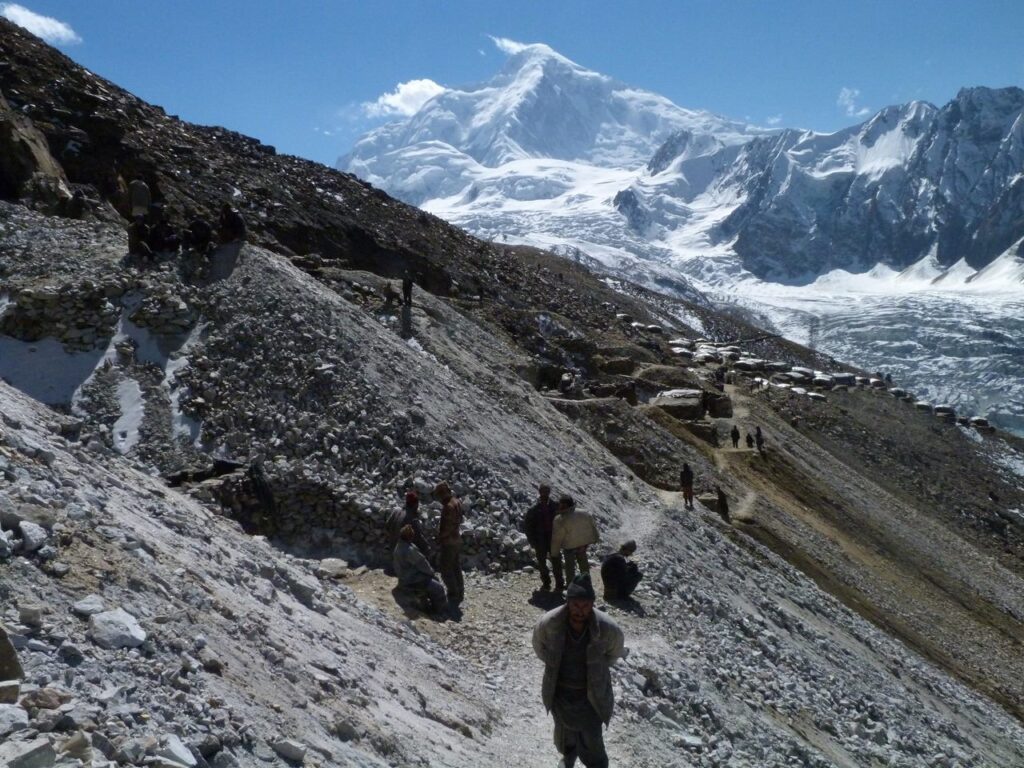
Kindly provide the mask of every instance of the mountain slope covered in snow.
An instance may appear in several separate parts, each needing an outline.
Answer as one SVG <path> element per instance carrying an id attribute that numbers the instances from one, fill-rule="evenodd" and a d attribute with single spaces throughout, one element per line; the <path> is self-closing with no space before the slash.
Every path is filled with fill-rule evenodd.
<path id="1" fill-rule="evenodd" d="M 385 125 L 367 134 L 338 164 L 391 193 L 488 239 L 541 246 L 661 290 L 693 298 L 702 293 L 721 304 L 736 304 L 793 338 L 813 341 L 825 352 L 903 374 L 905 383 L 927 397 L 947 399 L 974 413 L 988 412 L 1008 426 L 1024 429 L 1024 349 L 1011 342 L 1006 368 L 966 353 L 966 347 L 930 322 L 951 315 L 936 310 L 966 291 L 983 315 L 963 311 L 1008 337 L 1024 296 L 1024 264 L 1019 255 L 1024 223 L 1024 90 L 967 88 L 942 108 L 923 102 L 885 108 L 861 124 L 830 134 L 788 129 L 768 131 L 706 113 L 687 110 L 579 66 L 545 46 L 535 44 L 511 56 L 499 74 L 481 86 L 444 91 L 407 120 Z M 879 322 L 910 355 L 892 357 L 869 338 L 845 335 L 843 317 L 855 316 L 868 328 Z M 901 310 L 880 307 L 891 299 Z M 861 301 L 866 290 L 879 301 Z"/>

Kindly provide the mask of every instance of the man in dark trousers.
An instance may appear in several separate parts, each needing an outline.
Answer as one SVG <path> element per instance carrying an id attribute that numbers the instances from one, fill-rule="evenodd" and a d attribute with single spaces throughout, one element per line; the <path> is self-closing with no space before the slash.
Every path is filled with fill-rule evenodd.
<path id="1" fill-rule="evenodd" d="M 693 494 L 694 474 L 688 463 L 684 463 L 683 467 L 680 474 L 680 484 L 684 499 L 684 508 L 692 510 L 694 507 Z"/>
<path id="2" fill-rule="evenodd" d="M 734 449 L 738 448 L 739 443 L 741 435 L 737 425 L 734 424 L 730 433 L 731 440 L 733 445 Z"/>
<path id="3" fill-rule="evenodd" d="M 758 452 L 763 455 L 764 449 L 765 440 L 761 430 L 760 426 L 757 426 L 755 432 L 755 442 Z"/>
<path id="4" fill-rule="evenodd" d="M 447 591 L 449 602 L 454 606 L 460 605 L 464 598 L 464 586 L 461 562 L 461 527 L 463 512 L 461 501 L 454 494 L 446 482 L 442 481 L 436 485 L 433 494 L 443 505 L 441 513 L 438 533 L 439 557 L 439 570 Z"/>
<path id="5" fill-rule="evenodd" d="M 405 306 L 411 306 L 412 300 L 412 295 L 414 282 L 412 274 L 409 270 L 406 270 L 403 275 L 402 282 L 402 301 Z"/>
<path id="6" fill-rule="evenodd" d="M 601 568 L 601 576 L 604 589 L 604 597 L 606 601 L 620 600 L 629 598 L 641 580 L 642 575 L 636 563 L 627 559 L 636 552 L 636 541 L 630 540 L 622 544 L 618 552 L 609 555 L 603 560 Z"/>
<path id="7" fill-rule="evenodd" d="M 568 587 L 566 604 L 546 613 L 535 626 L 532 639 L 535 653 L 545 666 L 542 684 L 542 699 L 547 710 L 553 714 L 555 746 L 562 755 L 564 768 L 573 768 L 578 758 L 588 768 L 608 768 L 609 761 L 603 740 L 603 729 L 610 721 L 614 706 L 610 667 L 626 655 L 623 632 L 610 617 L 593 607 L 595 595 L 589 574 L 579 574 Z"/>
<path id="8" fill-rule="evenodd" d="M 716 485 L 715 487 L 717 499 L 717 511 L 725 523 L 730 523 L 731 519 L 727 497 L 721 487 Z"/>
<path id="9" fill-rule="evenodd" d="M 560 556 L 551 552 L 551 542 L 554 518 L 557 513 L 557 504 L 550 498 L 551 488 L 548 484 L 541 484 L 538 489 L 539 498 L 536 503 L 526 511 L 523 521 L 523 531 L 535 553 L 542 581 L 542 591 L 551 590 L 551 574 L 548 567 L 549 560 L 555 576 L 555 590 L 560 593 L 565 587 L 562 561 Z"/>

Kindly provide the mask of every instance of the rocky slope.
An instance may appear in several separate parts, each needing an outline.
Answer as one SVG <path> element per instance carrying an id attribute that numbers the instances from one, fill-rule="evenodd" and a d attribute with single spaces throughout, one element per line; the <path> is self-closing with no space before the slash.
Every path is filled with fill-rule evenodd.
<path id="1" fill-rule="evenodd" d="M 608 735 L 615 761 L 641 766 L 787 765 L 1008 766 L 1024 762 L 1021 575 L 1024 450 L 1008 436 L 949 423 L 878 386 L 812 391 L 793 385 L 793 365 L 837 373 L 849 369 L 831 358 L 761 332 L 742 318 L 599 276 L 544 251 L 480 242 L 343 174 L 273 154 L 253 140 L 171 119 L 6 25 L 0 44 L 14 67 L 0 68 L 4 91 L 22 113 L 16 136 L 44 136 L 49 156 L 21 138 L 9 147 L 27 164 L 0 204 L 0 378 L 0 558 L 3 622 L 23 670 L 17 688 L 0 685 L 0 758 L 14 765 L 138 765 L 509 766 L 554 761 L 527 632 L 551 600 L 534 590 L 518 519 L 536 484 L 547 479 L 596 515 L 606 548 L 637 537 L 646 578 L 635 602 L 608 608 L 624 626 L 632 652 L 613 674 L 620 707 Z M 425 488 L 449 479 L 467 502 L 468 601 L 460 618 L 435 622 L 392 596 L 380 524 L 408 487 Z M 125 256 L 121 184 L 140 170 L 169 205 L 210 211 L 226 196 L 238 202 L 253 225 L 249 242 L 219 248 L 208 265 L 173 256 L 143 267 Z M 734 501 L 734 522 L 726 525 L 703 505 L 684 515 L 672 487 L 682 460 L 697 468 L 701 492 L 720 484 Z M 767 455 L 721 448 L 725 426 L 734 422 L 769 434 Z M 386 298 L 389 278 L 407 268 L 421 271 L 413 306 L 399 309 Z M 63 187 L 85 190 L 96 202 L 82 220 L 60 217 Z M 752 394 L 749 385 L 770 368 L 790 381 Z M 726 398 L 711 383 L 722 358 L 733 366 Z M 690 392 L 674 405 L 656 396 L 670 387 Z M 92 149 L 64 155 L 71 133 Z M 436 524 L 437 505 L 424 503 L 427 528 Z M 0 669 L 9 670 L 10 648 L 0 643 Z"/>

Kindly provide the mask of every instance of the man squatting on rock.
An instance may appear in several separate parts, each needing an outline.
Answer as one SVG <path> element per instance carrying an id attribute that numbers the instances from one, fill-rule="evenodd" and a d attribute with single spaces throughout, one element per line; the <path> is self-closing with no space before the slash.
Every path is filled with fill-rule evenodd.
<path id="1" fill-rule="evenodd" d="M 437 540 L 439 547 L 439 568 L 451 604 L 458 607 L 464 599 L 464 589 L 461 559 L 461 526 L 463 518 L 462 502 L 453 493 L 447 483 L 442 481 L 434 489 L 433 494 L 443 505 L 441 513 Z"/>
<path id="2" fill-rule="evenodd" d="M 609 762 L 603 740 L 602 727 L 610 723 L 615 701 L 609 667 L 626 654 L 623 632 L 609 616 L 593 608 L 595 597 L 589 574 L 580 574 L 568 587 L 566 604 L 544 614 L 533 629 L 533 649 L 545 666 L 542 685 L 542 697 L 545 707 L 553 715 L 555 746 L 563 756 L 565 768 L 573 768 L 578 757 L 586 768 L 608 768 Z"/>
<path id="3" fill-rule="evenodd" d="M 555 590 L 560 593 L 565 589 L 562 560 L 560 553 L 553 552 L 551 546 L 554 520 L 558 510 L 554 500 L 550 499 L 551 486 L 543 483 L 538 489 L 539 498 L 536 503 L 526 511 L 523 521 L 523 531 L 535 553 L 542 582 L 542 589 L 548 592 L 551 588 L 551 574 L 548 567 L 548 559 L 555 576 Z"/>
<path id="4" fill-rule="evenodd" d="M 589 562 L 586 549 L 599 541 L 599 534 L 592 516 L 588 513 L 578 511 L 571 496 L 562 494 L 558 503 L 558 513 L 553 522 L 552 536 L 550 552 L 553 558 L 564 554 L 565 583 L 571 582 L 576 572 L 577 564 L 582 573 L 589 573 Z"/>
<path id="5" fill-rule="evenodd" d="M 642 574 L 636 563 L 627 559 L 635 553 L 637 544 L 632 540 L 628 540 L 621 545 L 619 551 L 609 555 L 602 561 L 601 570 L 601 576 L 604 587 L 604 597 L 606 601 L 621 600 L 629 598 L 641 580 Z"/>
<path id="6" fill-rule="evenodd" d="M 433 570 L 425 556 L 414 544 L 415 531 L 412 525 L 406 524 L 400 531 L 400 537 L 393 554 L 393 563 L 399 588 L 414 593 L 426 593 L 432 612 L 439 612 L 445 609 L 447 605 L 445 589 L 436 578 Z"/>

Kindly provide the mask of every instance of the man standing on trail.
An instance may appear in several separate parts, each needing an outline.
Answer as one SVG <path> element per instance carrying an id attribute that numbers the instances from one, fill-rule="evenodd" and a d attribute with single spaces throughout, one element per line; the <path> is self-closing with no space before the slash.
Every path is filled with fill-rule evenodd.
<path id="1" fill-rule="evenodd" d="M 551 551 L 551 544 L 554 519 L 557 513 L 556 503 L 550 498 L 551 487 L 547 484 L 541 484 L 538 489 L 539 497 L 536 503 L 526 511 L 523 521 L 523 531 L 535 553 L 542 581 L 542 591 L 551 590 L 551 576 L 548 566 L 549 559 L 555 576 L 555 590 L 560 593 L 565 589 L 562 558 Z"/>
<path id="2" fill-rule="evenodd" d="M 725 523 L 730 523 L 731 521 L 728 502 L 726 495 L 720 486 L 715 485 L 715 489 L 717 498 L 717 511 Z"/>
<path id="3" fill-rule="evenodd" d="M 561 495 L 558 505 L 558 513 L 554 519 L 550 552 L 552 557 L 563 556 L 564 560 L 565 583 L 571 582 L 576 573 L 577 564 L 582 573 L 589 573 L 589 562 L 587 554 L 587 547 L 599 541 L 599 535 L 593 517 L 588 513 L 577 511 L 572 497 L 568 495 Z"/>
<path id="4" fill-rule="evenodd" d="M 740 437 L 740 432 L 737 425 L 734 424 L 730 433 L 730 435 L 734 449 L 738 448 Z"/>
<path id="5" fill-rule="evenodd" d="M 128 184 L 128 191 L 130 215 L 133 220 L 140 216 L 144 217 L 148 215 L 152 199 L 150 189 L 146 182 L 141 177 L 137 177 Z"/>
<path id="6" fill-rule="evenodd" d="M 562 755 L 564 768 L 573 768 L 578 757 L 586 768 L 608 768 L 609 762 L 603 741 L 602 726 L 609 724 L 614 708 L 614 696 L 609 668 L 626 655 L 623 632 L 609 616 L 593 608 L 595 594 L 588 574 L 581 574 L 569 585 L 566 604 L 546 613 L 537 623 L 533 632 L 534 651 L 545 666 L 542 685 L 542 701 L 554 718 L 554 745 Z"/>
<path id="7" fill-rule="evenodd" d="M 755 442 L 758 452 L 763 455 L 764 453 L 764 448 L 765 440 L 761 430 L 760 426 L 757 426 L 755 432 Z"/>
<path id="8" fill-rule="evenodd" d="M 414 532 L 413 544 L 428 560 L 430 556 L 430 548 L 423 534 L 419 513 L 419 499 L 415 490 L 411 490 L 406 493 L 404 508 L 393 510 L 387 521 L 387 531 L 392 548 L 398 544 L 400 531 L 407 525 L 411 526 Z"/>
<path id="9" fill-rule="evenodd" d="M 694 508 L 693 495 L 694 474 L 688 463 L 684 463 L 680 476 L 680 484 L 684 499 L 684 508 L 692 510 Z"/>
<path id="10" fill-rule="evenodd" d="M 407 270 L 403 273 L 402 284 L 402 300 L 404 306 L 411 307 L 412 301 L 412 296 L 414 281 L 411 271 Z"/>
<path id="11" fill-rule="evenodd" d="M 441 513 L 437 542 L 439 546 L 439 568 L 451 604 L 458 607 L 464 599 L 464 586 L 461 562 L 461 527 L 463 512 L 461 501 L 453 493 L 446 482 L 442 481 L 434 488 L 433 494 L 443 505 Z"/>

